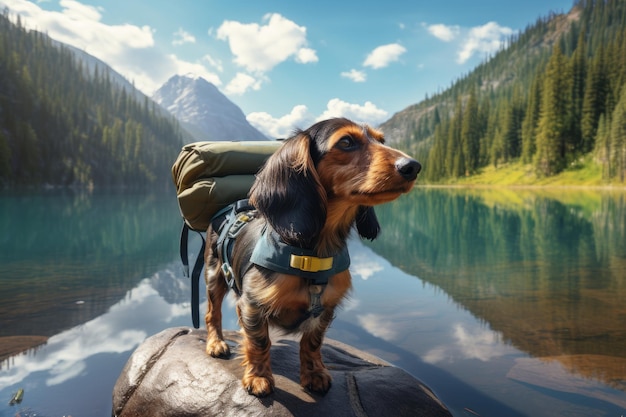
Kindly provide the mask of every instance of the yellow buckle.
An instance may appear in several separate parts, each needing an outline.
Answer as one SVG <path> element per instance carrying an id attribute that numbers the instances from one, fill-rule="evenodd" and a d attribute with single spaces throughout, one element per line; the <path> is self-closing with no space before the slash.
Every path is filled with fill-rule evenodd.
<path id="1" fill-rule="evenodd" d="M 333 257 L 325 258 L 321 258 L 309 256 L 301 256 L 292 254 L 290 258 L 290 267 L 304 271 L 309 272 L 315 272 L 328 270 L 332 268 L 333 264 Z"/>

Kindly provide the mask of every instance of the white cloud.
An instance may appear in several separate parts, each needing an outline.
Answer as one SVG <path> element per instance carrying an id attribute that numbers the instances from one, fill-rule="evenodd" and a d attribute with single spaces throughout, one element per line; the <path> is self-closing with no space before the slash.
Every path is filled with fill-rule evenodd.
<path id="1" fill-rule="evenodd" d="M 248 74 L 242 73 L 240 72 L 233 78 L 225 88 L 224 92 L 227 94 L 241 95 L 250 90 L 254 90 L 256 91 L 260 89 L 263 80 L 255 78 Z"/>
<path id="2" fill-rule="evenodd" d="M 463 43 L 461 49 L 458 54 L 457 62 L 461 64 L 465 62 L 477 53 L 487 54 L 496 52 L 501 46 L 505 37 L 510 36 L 514 31 L 510 28 L 498 25 L 496 22 L 489 22 L 484 25 L 471 28 L 467 38 Z"/>
<path id="3" fill-rule="evenodd" d="M 345 117 L 352 120 L 357 123 L 366 123 L 374 126 L 384 121 L 388 117 L 388 112 L 377 107 L 369 101 L 367 101 L 362 105 L 358 104 L 348 103 L 337 98 L 332 98 L 327 104 L 327 109 L 317 119 L 318 121 L 334 117 Z"/>
<path id="4" fill-rule="evenodd" d="M 209 71 L 201 63 L 184 61 L 174 55 L 170 55 L 155 47 L 154 29 L 147 25 L 141 26 L 128 24 L 108 25 L 101 21 L 104 8 L 85 5 L 74 0 L 63 0 L 59 2 L 62 8 L 61 12 L 44 10 L 34 3 L 23 0 L 1 0 L 0 4 L 9 8 L 12 15 L 20 14 L 23 26 L 47 33 L 51 38 L 83 50 L 108 64 L 115 70 L 134 83 L 137 88 L 149 95 L 174 74 L 185 74 L 191 72 L 198 74 L 217 85 L 221 85 L 219 77 Z"/>
<path id="5" fill-rule="evenodd" d="M 314 63 L 318 61 L 318 58 L 316 54 L 316 51 L 310 48 L 301 48 L 296 54 L 295 58 L 296 62 L 304 64 L 309 63 Z"/>
<path id="6" fill-rule="evenodd" d="M 61 0 L 59 3 L 62 9 L 60 12 L 43 10 L 37 4 L 24 0 L 0 0 L 0 4 L 9 8 L 12 14 L 19 14 L 23 23 L 26 27 L 46 33 L 53 39 L 83 50 L 108 64 L 115 70 L 134 83 L 137 88 L 149 95 L 174 74 L 183 74 L 191 72 L 200 75 L 217 85 L 221 85 L 219 77 L 211 72 L 200 62 L 190 62 L 179 59 L 176 55 L 167 54 L 155 46 L 154 29 L 147 25 L 140 26 L 129 24 L 109 25 L 102 22 L 102 15 L 106 12 L 104 8 L 89 6 L 74 0 Z"/>
<path id="7" fill-rule="evenodd" d="M 401 55 L 406 52 L 406 48 L 399 44 L 395 43 L 393 44 L 389 44 L 377 47 L 368 55 L 363 64 L 363 66 L 375 69 L 383 68 L 387 66 L 391 63 L 398 60 Z"/>
<path id="8" fill-rule="evenodd" d="M 275 66 L 291 57 L 300 63 L 306 63 L 317 62 L 318 59 L 314 50 L 307 47 L 306 28 L 276 13 L 264 15 L 263 19 L 264 25 L 254 23 L 246 24 L 235 21 L 224 21 L 217 30 L 216 35 L 218 39 L 228 41 L 230 49 L 234 56 L 234 62 L 249 71 L 262 73 L 270 70 Z"/>
<path id="9" fill-rule="evenodd" d="M 342 71 L 340 75 L 345 78 L 347 78 L 353 81 L 354 82 L 365 82 L 366 80 L 366 73 L 355 69 L 351 69 L 350 71 L 343 72 Z"/>
<path id="10" fill-rule="evenodd" d="M 203 64 L 198 62 L 194 63 L 178 59 L 175 55 L 166 56 L 167 60 L 163 65 L 167 65 L 170 77 L 172 73 L 177 74 L 193 74 L 201 77 L 219 87 L 222 83 L 218 75 L 206 69 L 206 68 Z"/>
<path id="11" fill-rule="evenodd" d="M 223 72 L 223 64 L 221 60 L 217 59 L 214 58 L 209 55 L 205 55 L 202 59 L 202 60 L 207 62 L 211 67 L 215 68 L 218 72 Z"/>
<path id="12" fill-rule="evenodd" d="M 442 24 L 434 24 L 426 27 L 429 33 L 442 41 L 449 42 L 456 38 L 460 32 L 459 26 L 449 26 Z"/>
<path id="13" fill-rule="evenodd" d="M 251 124 L 262 132 L 267 136 L 271 138 L 288 138 L 296 128 L 307 128 L 313 122 L 313 118 L 305 105 L 295 105 L 290 113 L 279 118 L 275 118 L 266 112 L 254 112 L 247 115 L 247 119 Z"/>
<path id="14" fill-rule="evenodd" d="M 174 39 L 172 42 L 173 45 L 181 45 L 187 43 L 195 43 L 196 39 L 193 35 L 181 28 L 179 28 L 177 32 L 174 33 Z"/>

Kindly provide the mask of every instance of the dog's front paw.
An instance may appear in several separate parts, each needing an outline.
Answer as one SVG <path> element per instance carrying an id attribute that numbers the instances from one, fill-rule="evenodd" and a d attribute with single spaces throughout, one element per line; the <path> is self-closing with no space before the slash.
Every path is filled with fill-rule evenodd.
<path id="1" fill-rule="evenodd" d="M 332 384 L 332 377 L 327 369 L 323 368 L 315 371 L 312 371 L 301 373 L 301 385 L 305 388 L 317 393 L 324 394 L 328 392 Z"/>
<path id="2" fill-rule="evenodd" d="M 261 398 L 266 396 L 273 392 L 274 386 L 274 381 L 272 377 L 264 377 L 252 375 L 244 375 L 242 382 L 244 388 L 249 394 L 254 395 Z"/>
<path id="3" fill-rule="evenodd" d="M 206 347 L 206 353 L 212 357 L 221 358 L 226 358 L 230 357 L 230 349 L 228 345 L 225 341 L 216 339 L 214 340 L 208 340 Z"/>

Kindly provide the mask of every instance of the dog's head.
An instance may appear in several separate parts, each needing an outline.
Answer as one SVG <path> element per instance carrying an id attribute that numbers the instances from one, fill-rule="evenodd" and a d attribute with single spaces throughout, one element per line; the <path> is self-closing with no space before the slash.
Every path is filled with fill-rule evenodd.
<path id="1" fill-rule="evenodd" d="M 327 222 L 330 209 L 334 223 L 351 226 L 355 221 L 359 234 L 363 237 L 374 240 L 380 229 L 372 206 L 390 201 L 411 190 L 421 167 L 418 162 L 399 151 L 384 145 L 384 138 L 382 133 L 368 126 L 362 126 L 343 118 L 320 121 L 304 131 L 299 130 L 270 158 L 259 173 L 250 193 L 251 201 L 286 243 L 303 247 L 311 247 Z"/>

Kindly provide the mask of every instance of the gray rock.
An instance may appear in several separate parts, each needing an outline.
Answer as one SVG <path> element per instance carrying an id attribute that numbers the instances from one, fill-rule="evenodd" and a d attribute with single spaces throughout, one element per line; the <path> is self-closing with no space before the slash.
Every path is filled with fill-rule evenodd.
<path id="1" fill-rule="evenodd" d="M 260 399 L 248 394 L 243 388 L 240 381 L 243 373 L 239 357 L 234 355 L 229 359 L 214 359 L 204 352 L 206 331 L 180 327 L 167 329 L 149 338 L 132 353 L 113 389 L 113 411 L 115 417 L 144 416 L 199 416 L 338 416 L 400 416 L 451 417 L 450 413 L 428 388 L 402 370 L 366 353 L 336 341 L 326 339 L 322 351 L 323 358 L 333 377 L 333 384 L 329 392 L 323 396 L 308 392 L 299 385 L 299 346 L 296 340 L 274 340 L 271 350 L 272 368 L 276 384 L 274 393 L 267 397 Z M 236 350 L 239 333 L 226 331 L 225 336 L 232 350 Z"/>

